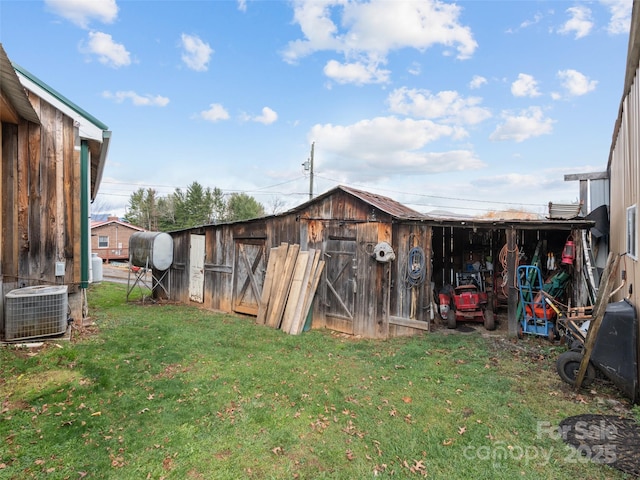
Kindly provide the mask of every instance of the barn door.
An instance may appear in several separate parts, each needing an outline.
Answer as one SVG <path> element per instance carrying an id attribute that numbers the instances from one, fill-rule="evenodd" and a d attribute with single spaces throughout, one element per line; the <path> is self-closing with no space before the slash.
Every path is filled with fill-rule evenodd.
<path id="1" fill-rule="evenodd" d="M 251 315 L 258 315 L 258 310 L 265 273 L 266 268 L 264 240 L 244 240 L 236 240 L 235 245 L 234 274 L 232 307 L 235 312 Z"/>
<path id="2" fill-rule="evenodd" d="M 330 236 L 326 244 L 325 257 L 325 280 L 324 297 L 326 324 L 328 328 L 346 333 L 353 334 L 353 328 L 355 312 L 355 296 L 357 292 L 357 275 L 356 238 L 334 237 Z"/>
<path id="3" fill-rule="evenodd" d="M 190 254 L 189 261 L 190 268 L 189 275 L 189 294 L 190 300 L 201 303 L 204 303 L 204 271 L 205 249 L 205 235 L 190 235 Z"/>

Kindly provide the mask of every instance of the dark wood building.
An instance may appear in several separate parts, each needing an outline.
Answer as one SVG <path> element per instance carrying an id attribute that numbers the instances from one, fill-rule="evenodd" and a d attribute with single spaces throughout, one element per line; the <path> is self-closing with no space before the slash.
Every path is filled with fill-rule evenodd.
<path id="1" fill-rule="evenodd" d="M 442 285 L 453 282 L 455 273 L 478 265 L 492 284 L 500 267 L 498 259 L 510 241 L 513 245 L 509 250 L 512 262 L 521 261 L 538 248 L 542 253 L 555 252 L 559 258 L 568 236 L 577 235 L 590 223 L 583 220 L 547 220 L 515 221 L 436 218 L 423 215 L 389 198 L 343 186 L 339 186 L 285 213 L 241 222 L 204 226 L 172 232 L 174 247 L 173 264 L 164 280 L 173 300 L 200 303 L 212 309 L 256 316 L 270 249 L 284 243 L 299 244 L 301 250 L 320 249 L 325 266 L 312 308 L 313 327 L 330 329 L 369 338 L 383 338 L 417 334 L 428 330 L 437 313 L 435 303 L 436 293 Z M 584 296 L 581 280 L 581 263 L 576 261 L 574 297 Z M 385 244 L 392 248 L 394 259 L 386 262 L 376 256 L 376 249 Z M 514 289 L 505 285 L 505 309 L 507 297 L 514 295 Z"/>
<path id="2" fill-rule="evenodd" d="M 9 60 L 4 48 L 0 45 L 1 148 L 0 177 L 0 223 L 3 231 L 0 240 L 0 284 L 3 295 L 16 288 L 42 285 L 67 286 L 72 317 L 77 321 L 82 320 L 83 300 L 80 289 L 88 287 L 91 257 L 89 221 L 89 204 L 96 196 L 106 160 L 111 133 L 106 126 L 39 79 Z"/>

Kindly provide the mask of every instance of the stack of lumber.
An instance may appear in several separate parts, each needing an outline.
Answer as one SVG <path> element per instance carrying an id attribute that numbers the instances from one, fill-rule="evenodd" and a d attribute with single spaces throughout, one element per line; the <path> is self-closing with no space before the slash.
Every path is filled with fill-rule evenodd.
<path id="1" fill-rule="evenodd" d="M 266 325 L 296 335 L 301 333 L 315 294 L 324 265 L 324 260 L 320 260 L 320 251 L 313 249 L 306 251 L 301 251 L 299 245 L 283 243 L 278 247 L 271 248 L 262 292 L 258 310 L 257 323 Z"/>

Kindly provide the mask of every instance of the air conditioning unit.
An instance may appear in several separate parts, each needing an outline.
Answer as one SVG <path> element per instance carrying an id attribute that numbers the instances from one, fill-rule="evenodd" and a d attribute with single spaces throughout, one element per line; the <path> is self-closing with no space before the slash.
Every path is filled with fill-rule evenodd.
<path id="1" fill-rule="evenodd" d="M 68 291 L 67 286 L 44 286 L 33 286 L 12 290 L 5 295 L 4 314 L 4 326 L 5 340 L 10 341 L 65 334 L 67 328 L 68 320 Z"/>

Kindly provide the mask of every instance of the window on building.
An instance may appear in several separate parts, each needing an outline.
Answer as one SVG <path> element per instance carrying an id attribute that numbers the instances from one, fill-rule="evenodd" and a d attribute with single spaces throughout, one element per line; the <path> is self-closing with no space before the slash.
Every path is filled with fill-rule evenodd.
<path id="1" fill-rule="evenodd" d="M 627 208 L 627 223 L 626 227 L 627 237 L 627 246 L 626 250 L 628 255 L 635 259 L 639 258 L 638 257 L 638 246 L 637 217 L 637 204 Z"/>
<path id="2" fill-rule="evenodd" d="M 100 235 L 99 237 L 98 235 L 98 248 L 108 248 L 109 246 L 109 237 Z"/>

